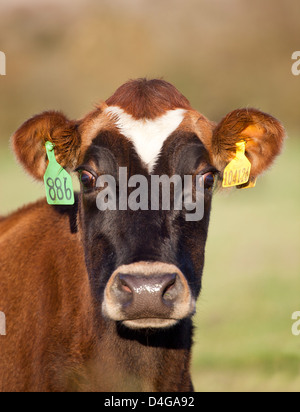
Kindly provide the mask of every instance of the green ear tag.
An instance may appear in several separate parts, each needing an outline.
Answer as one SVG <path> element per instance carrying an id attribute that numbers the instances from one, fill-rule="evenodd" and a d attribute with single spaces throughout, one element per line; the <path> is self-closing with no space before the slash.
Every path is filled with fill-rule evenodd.
<path id="1" fill-rule="evenodd" d="M 44 178 L 45 185 L 46 191 L 47 201 L 49 205 L 73 205 L 75 202 L 72 179 L 68 173 L 56 160 L 54 150 L 54 145 L 48 141 L 45 145 L 48 158 L 49 164 L 45 173 Z"/>

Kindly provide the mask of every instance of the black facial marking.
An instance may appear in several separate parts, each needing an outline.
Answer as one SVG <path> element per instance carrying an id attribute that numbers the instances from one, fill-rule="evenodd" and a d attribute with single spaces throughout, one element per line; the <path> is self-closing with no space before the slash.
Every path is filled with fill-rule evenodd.
<path id="1" fill-rule="evenodd" d="M 70 232 L 75 235 L 78 231 L 78 223 L 77 218 L 78 212 L 79 198 L 78 194 L 75 193 L 75 201 L 74 205 L 67 205 L 61 206 L 63 205 L 57 206 L 52 206 L 53 210 L 61 215 L 63 215 L 68 216 L 70 227 Z"/>
<path id="2" fill-rule="evenodd" d="M 161 174 L 168 174 L 171 172 L 174 174 L 184 175 L 193 174 L 198 168 L 201 163 L 205 164 L 209 164 L 209 156 L 207 151 L 198 136 L 194 133 L 181 131 L 180 130 L 174 132 L 165 142 L 159 157 L 154 173 Z"/>
<path id="3" fill-rule="evenodd" d="M 204 250 L 207 234 L 211 204 L 211 190 L 205 194 L 205 217 L 199 222 L 187 222 L 185 218 L 185 210 L 140 210 L 136 211 L 128 210 L 114 210 L 98 211 L 96 204 L 96 197 L 99 192 L 97 189 L 87 193 L 82 192 L 81 219 L 86 260 L 88 270 L 94 294 L 98 301 L 102 300 L 105 287 L 111 275 L 119 266 L 141 261 L 158 261 L 175 265 L 183 272 L 196 299 L 201 289 L 201 280 L 204 262 Z M 105 131 L 96 136 L 86 154 L 82 167 L 100 176 L 104 174 L 114 176 L 119 187 L 118 173 L 120 167 L 127 167 L 128 174 L 127 178 L 136 175 L 145 176 L 151 189 L 150 180 L 151 176 L 129 140 L 116 131 Z M 172 134 L 165 142 L 152 173 L 159 176 L 166 175 L 170 177 L 174 175 L 194 175 L 200 170 L 206 173 L 211 170 L 213 174 L 215 170 L 209 163 L 209 155 L 197 134 L 178 131 Z M 149 209 L 151 196 L 149 191 Z"/>

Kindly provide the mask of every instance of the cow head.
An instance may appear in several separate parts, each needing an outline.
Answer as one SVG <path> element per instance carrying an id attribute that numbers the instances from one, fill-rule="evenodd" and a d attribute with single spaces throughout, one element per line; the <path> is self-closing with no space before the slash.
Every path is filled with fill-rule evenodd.
<path id="1" fill-rule="evenodd" d="M 77 171 L 81 184 L 78 224 L 84 248 L 87 268 L 93 293 L 104 316 L 112 320 L 121 322 L 129 328 L 165 328 L 193 315 L 197 298 L 200 292 L 205 250 L 213 191 L 221 180 L 225 167 L 235 156 L 237 141 L 246 140 L 246 155 L 252 164 L 250 180 L 254 179 L 268 168 L 280 151 L 285 134 L 282 126 L 276 119 L 255 109 L 242 109 L 231 112 L 218 124 L 214 124 L 192 108 L 188 100 L 177 91 L 175 87 L 162 80 L 139 80 L 126 83 L 109 99 L 79 121 L 70 121 L 60 112 L 45 112 L 28 120 L 13 136 L 13 145 L 16 155 L 27 171 L 37 179 L 42 179 L 48 163 L 44 144 L 48 141 L 54 143 L 56 160 L 70 172 Z M 98 184 L 100 176 L 112 176 L 116 190 L 126 187 L 126 201 L 134 193 L 129 180 L 139 175 L 148 186 L 150 198 L 152 176 L 182 176 L 193 176 L 192 189 L 194 197 L 198 178 L 202 177 L 203 217 L 197 221 L 187 220 L 188 211 L 186 207 L 163 210 L 160 198 L 154 211 L 145 207 L 136 208 L 120 207 L 120 192 L 115 195 L 115 208 L 99 210 L 97 199 L 108 186 Z M 121 180 L 119 170 L 125 171 Z"/>

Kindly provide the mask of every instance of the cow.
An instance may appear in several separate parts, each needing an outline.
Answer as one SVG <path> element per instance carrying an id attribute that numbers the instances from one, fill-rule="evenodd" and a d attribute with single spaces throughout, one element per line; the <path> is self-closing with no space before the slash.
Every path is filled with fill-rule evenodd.
<path id="1" fill-rule="evenodd" d="M 162 79 L 137 79 L 125 83 L 107 100 L 102 102 L 81 120 L 70 120 L 60 111 L 46 111 L 27 120 L 12 136 L 12 146 L 18 160 L 27 172 L 38 181 L 43 180 L 48 163 L 46 142 L 52 143 L 57 161 L 65 171 L 79 175 L 80 187 L 73 205 L 50 205 L 43 199 L 28 205 L 0 220 L 0 310 L 6 316 L 6 335 L 0 337 L 0 390 L 12 392 L 189 392 L 194 390 L 190 370 L 193 339 L 193 317 L 201 288 L 205 250 L 213 194 L 220 188 L 225 169 L 236 156 L 237 142 L 244 141 L 245 157 L 251 162 L 250 183 L 267 170 L 282 150 L 285 134 L 282 124 L 272 116 L 252 108 L 234 110 L 216 124 L 191 107 L 189 101 L 173 85 Z M 118 185 L 118 172 L 120 167 L 127 171 L 127 177 L 144 176 L 148 182 L 152 176 L 200 176 L 202 183 L 203 217 L 197 221 L 188 221 L 186 208 L 165 210 L 161 207 L 155 210 L 134 210 L 123 208 L 100 210 L 97 206 L 97 197 L 105 188 L 96 183 L 104 175 L 114 176 Z M 193 194 L 197 182 L 193 177 Z"/>

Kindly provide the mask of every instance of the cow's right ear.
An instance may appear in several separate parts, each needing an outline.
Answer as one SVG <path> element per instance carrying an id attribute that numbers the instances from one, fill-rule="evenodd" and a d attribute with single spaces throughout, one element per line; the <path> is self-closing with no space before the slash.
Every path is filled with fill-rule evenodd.
<path id="1" fill-rule="evenodd" d="M 81 139 L 78 129 L 78 124 L 74 121 L 68 120 L 64 114 L 54 111 L 48 111 L 33 117 L 24 123 L 15 133 L 12 138 L 12 146 L 17 158 L 27 171 L 35 178 L 42 181 L 48 164 L 48 161 L 45 147 L 45 143 L 50 140 L 55 146 L 55 155 L 58 162 L 62 166 L 69 171 L 73 170 L 76 166 L 80 151 Z"/>

